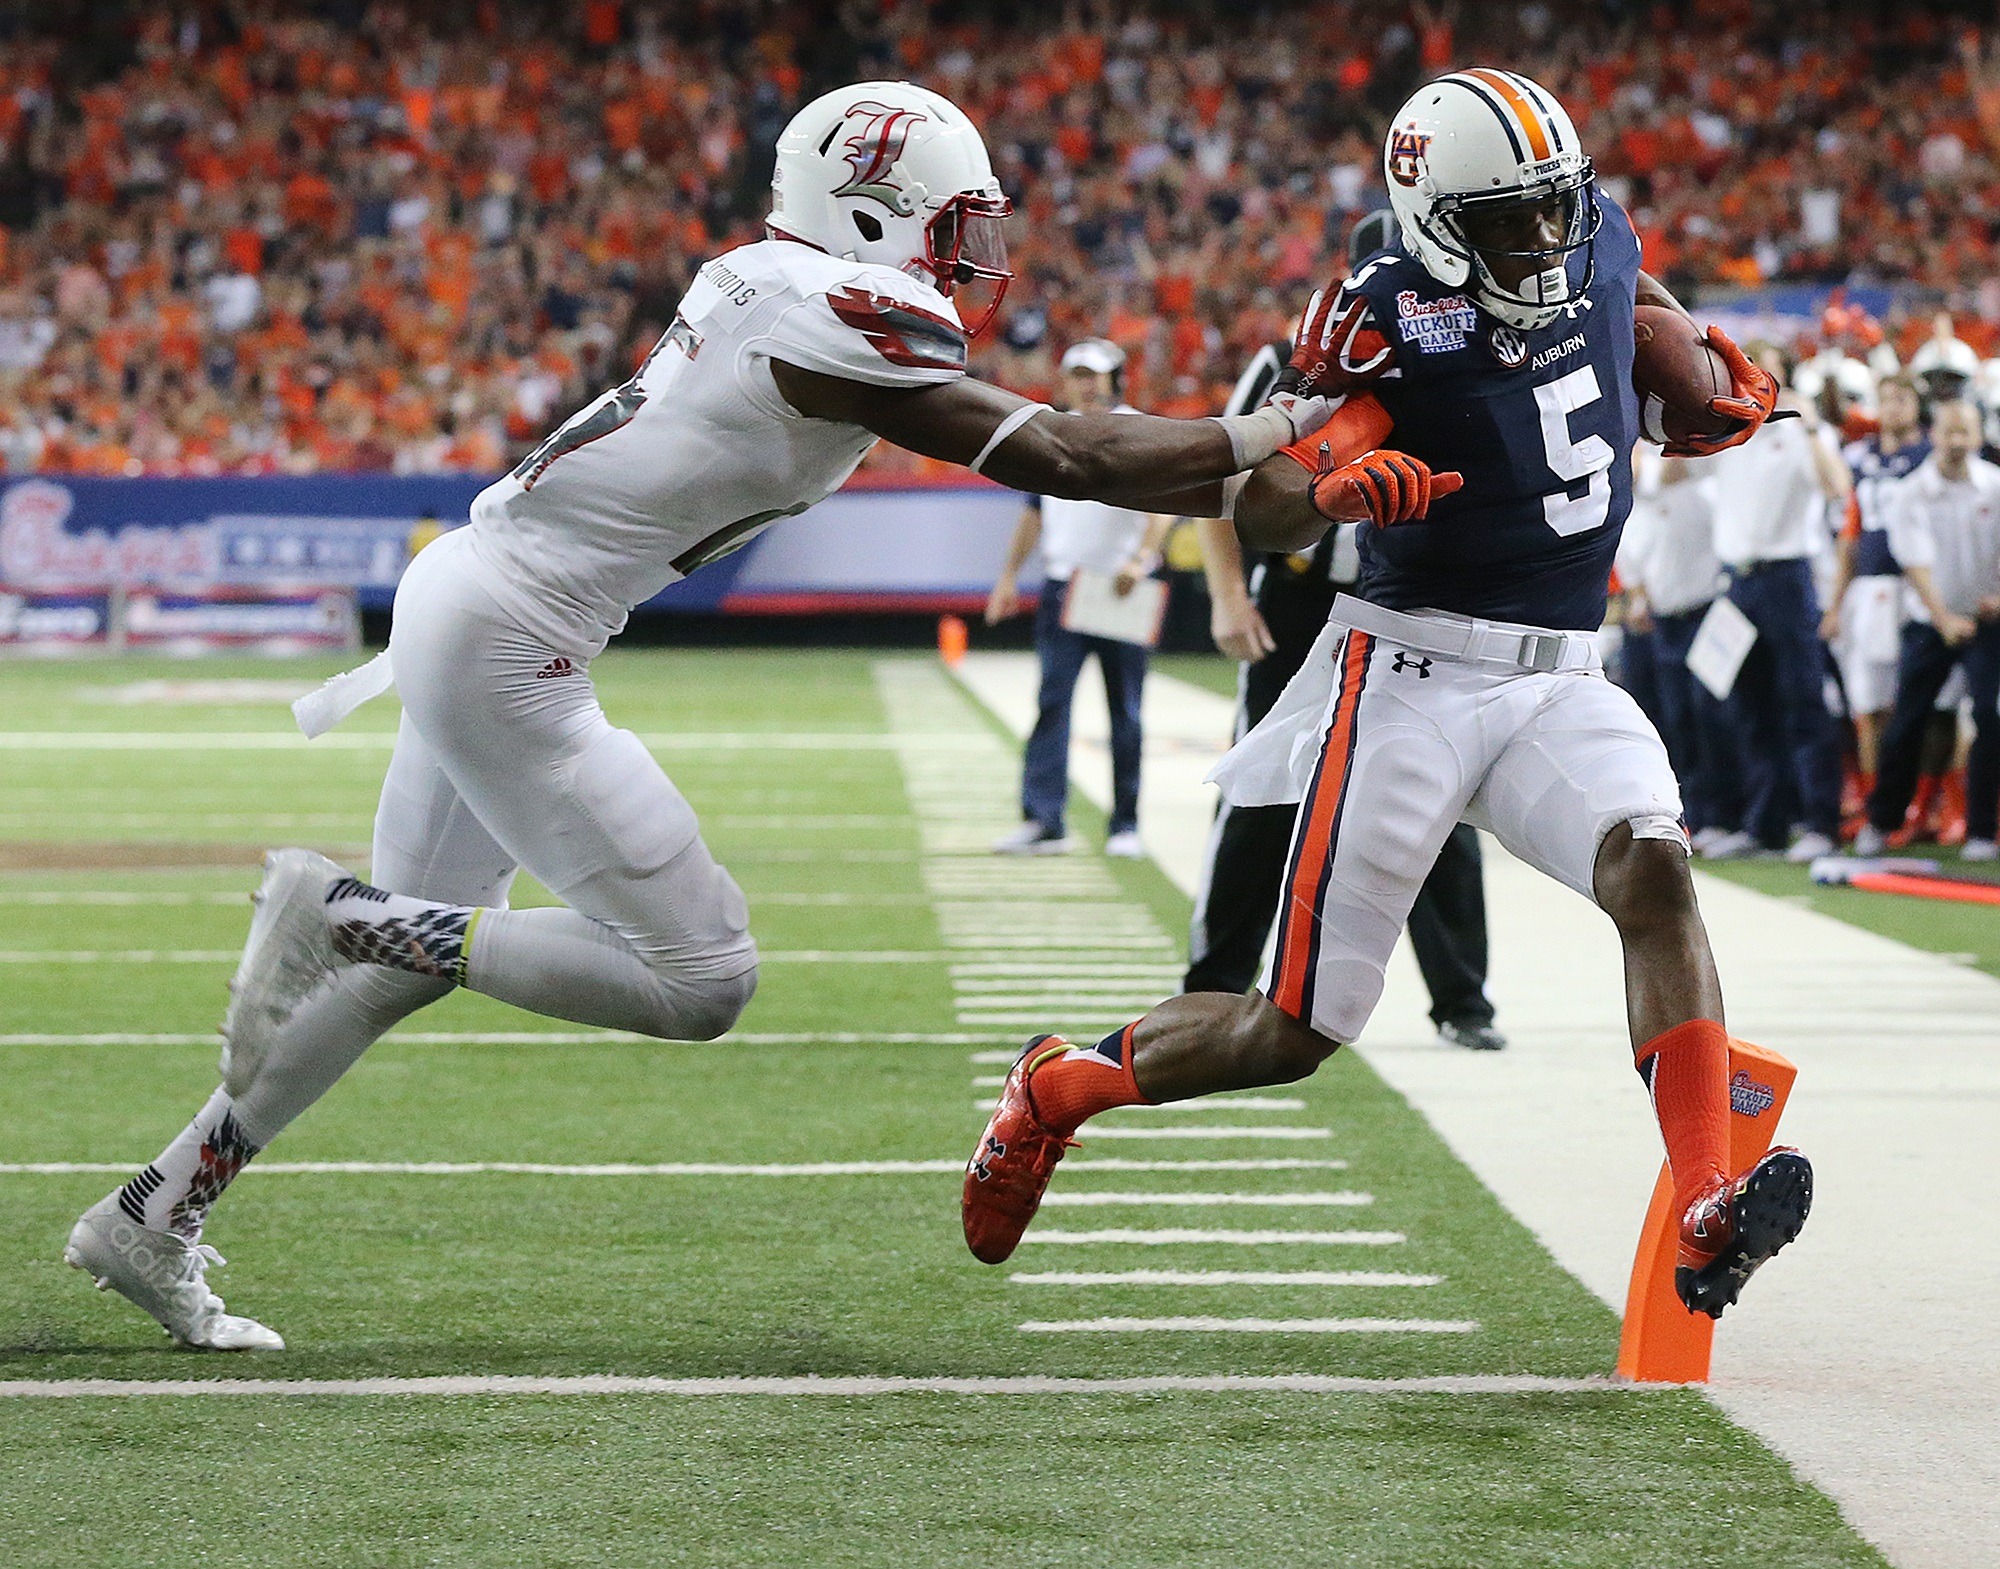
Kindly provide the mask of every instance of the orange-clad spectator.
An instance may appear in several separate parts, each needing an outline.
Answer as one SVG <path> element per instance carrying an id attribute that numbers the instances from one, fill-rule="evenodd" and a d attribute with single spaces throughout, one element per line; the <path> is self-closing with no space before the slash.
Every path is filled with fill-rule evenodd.
<path id="1" fill-rule="evenodd" d="M 253 275 L 261 274 L 263 268 L 264 240 L 260 232 L 251 226 L 240 224 L 229 229 L 223 239 L 222 252 L 225 259 L 236 271 Z"/>
<path id="2" fill-rule="evenodd" d="M 330 231 L 339 209 L 339 200 L 331 184 L 319 171 L 301 168 L 284 185 L 283 211 L 286 222 L 295 227 Z"/>
<path id="3" fill-rule="evenodd" d="M 619 41 L 623 25 L 621 0 L 586 0 L 583 9 L 583 33 L 585 42 L 592 50 L 607 51 Z"/>

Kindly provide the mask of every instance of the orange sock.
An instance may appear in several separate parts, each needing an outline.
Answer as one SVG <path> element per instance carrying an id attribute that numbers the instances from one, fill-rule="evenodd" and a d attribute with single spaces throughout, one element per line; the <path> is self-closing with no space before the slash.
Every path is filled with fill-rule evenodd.
<path id="1" fill-rule="evenodd" d="M 1728 1174 L 1729 1129 L 1728 1036 L 1723 1024 L 1699 1018 L 1682 1024 L 1648 1042 L 1636 1052 L 1636 1067 L 1649 1088 L 1664 1138 L 1675 1190 L 1676 1210 L 1683 1212 L 1700 1191 Z"/>
<path id="2" fill-rule="evenodd" d="M 1136 1084 L 1132 1062 L 1132 1037 L 1137 1021 L 1088 1048 L 1049 1043 L 1040 1050 L 1047 1055 L 1030 1067 L 1029 1092 L 1038 1116 L 1051 1131 L 1067 1136 L 1090 1117 L 1113 1107 L 1147 1103 Z"/>

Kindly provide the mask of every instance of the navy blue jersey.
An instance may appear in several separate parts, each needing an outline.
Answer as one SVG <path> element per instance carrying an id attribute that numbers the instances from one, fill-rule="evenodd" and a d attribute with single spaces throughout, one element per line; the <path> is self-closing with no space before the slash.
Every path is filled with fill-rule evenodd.
<path id="1" fill-rule="evenodd" d="M 1887 454 L 1874 437 L 1849 444 L 1844 453 L 1855 482 L 1850 518 L 1857 524 L 1854 577 L 1898 576 L 1902 571 L 1891 549 L 1885 523 L 1884 502 L 1888 488 L 1908 475 L 1930 455 L 1929 440 L 1921 438 Z"/>
<path id="2" fill-rule="evenodd" d="M 1334 359 L 1319 390 L 1372 394 L 1394 422 L 1382 444 L 1464 477 L 1463 491 L 1433 503 L 1425 520 L 1361 528 L 1361 597 L 1399 611 L 1427 608 L 1557 629 L 1596 629 L 1603 620 L 1613 559 L 1632 501 L 1631 452 L 1638 438 L 1638 402 L 1632 386 L 1635 287 L 1641 264 L 1638 240 L 1626 215 L 1601 191 L 1594 196 L 1603 210 L 1589 289 L 1551 325 L 1528 333 L 1508 327 L 1478 308 L 1465 291 L 1444 286 L 1401 248 L 1377 252 L 1355 269 L 1335 307 Z M 1582 251 L 1568 258 L 1573 289 L 1581 287 L 1586 261 Z"/>

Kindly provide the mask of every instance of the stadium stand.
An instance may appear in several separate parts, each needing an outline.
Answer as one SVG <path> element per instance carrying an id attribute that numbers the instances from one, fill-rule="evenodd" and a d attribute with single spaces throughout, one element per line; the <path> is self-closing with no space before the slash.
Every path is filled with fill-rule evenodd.
<path id="1" fill-rule="evenodd" d="M 977 351 L 984 375 L 1043 394 L 1065 344 L 1103 329 L 1131 353 L 1134 397 L 1162 413 L 1206 413 L 1341 256 L 1347 228 L 1374 204 L 1381 118 L 1420 78 L 1496 52 L 1555 88 L 1572 107 L 1608 183 L 1636 215 L 1652 269 L 1688 294 L 1781 281 L 1898 283 L 1958 311 L 1958 335 L 1988 354 L 2000 316 L 2000 64 L 1992 40 L 1945 9 L 1707 1 L 1671 9 L 1620 3 L 1280 7 L 922 4 L 776 4 L 292 4 L 279 0 L 95 8 L 89 25 L 19 0 L 0 12 L 0 453 L 6 468 L 87 474 L 491 470 L 646 351 L 702 258 L 758 233 L 776 132 L 803 99 L 841 78 L 908 75 L 946 90 L 982 121 L 1020 215 L 1011 239 L 1019 275 L 1001 327 Z M 1886 324 L 1906 356 L 1930 329 L 1927 309 Z"/>

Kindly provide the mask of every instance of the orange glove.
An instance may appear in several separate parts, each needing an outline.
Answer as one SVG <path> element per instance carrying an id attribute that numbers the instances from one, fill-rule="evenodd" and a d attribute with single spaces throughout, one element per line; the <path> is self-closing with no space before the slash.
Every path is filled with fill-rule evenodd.
<path id="1" fill-rule="evenodd" d="M 1679 457 L 1707 456 L 1746 442 L 1773 414 L 1779 389 L 1773 377 L 1750 361 L 1740 348 L 1718 327 L 1711 325 L 1705 335 L 1708 345 L 1724 360 L 1733 381 L 1732 395 L 1710 398 L 1709 409 L 1719 416 L 1740 421 L 1738 428 L 1717 437 L 1694 438 L 1664 446 L 1663 455 Z"/>
<path id="2" fill-rule="evenodd" d="M 1321 468 L 1310 482 L 1309 496 L 1318 513 L 1333 521 L 1371 520 L 1381 526 L 1425 517 L 1433 499 L 1448 496 L 1463 487 L 1462 475 L 1454 471 L 1434 474 L 1425 463 L 1401 452 L 1373 449 L 1343 465 Z"/>

